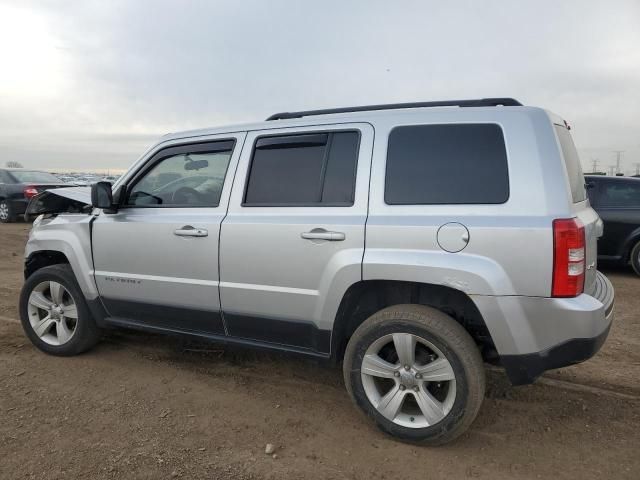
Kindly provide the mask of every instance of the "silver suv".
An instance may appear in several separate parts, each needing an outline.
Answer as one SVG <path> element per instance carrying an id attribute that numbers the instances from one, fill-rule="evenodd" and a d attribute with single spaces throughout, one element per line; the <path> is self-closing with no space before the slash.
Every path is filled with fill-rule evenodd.
<path id="1" fill-rule="evenodd" d="M 108 183 L 49 191 L 32 199 L 28 214 L 37 215 L 26 248 L 25 283 L 19 303 L 24 332 L 39 349 L 55 355 L 76 355 L 96 345 L 104 328 L 124 327 L 296 353 L 342 363 L 346 387 L 355 404 L 384 431 L 403 440 L 434 445 L 453 440 L 470 426 L 479 411 L 485 391 L 484 361 L 502 365 L 513 385 L 532 383 L 543 371 L 583 361 L 597 352 L 607 336 L 612 321 L 613 289 L 608 279 L 596 270 L 596 243 L 603 225 L 586 199 L 583 174 L 566 122 L 545 110 L 506 98 L 361 107 L 277 114 L 262 123 L 169 134 L 147 151 L 112 188 Z"/>

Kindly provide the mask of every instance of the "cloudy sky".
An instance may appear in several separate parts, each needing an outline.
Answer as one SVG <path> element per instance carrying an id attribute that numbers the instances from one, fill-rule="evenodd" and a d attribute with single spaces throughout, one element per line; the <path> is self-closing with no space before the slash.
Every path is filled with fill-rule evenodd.
<path id="1" fill-rule="evenodd" d="M 395 1 L 265 1 L 111 0 L 56 1 L 0 0 L 0 164 L 14 159 L 29 167 L 52 169 L 124 169 L 161 135 L 173 131 L 263 119 L 276 111 L 377 103 L 500 96 L 513 96 L 525 104 L 547 107 L 570 122 L 586 170 L 590 170 L 594 158 L 602 170 L 615 163 L 613 150 L 623 150 L 623 168 L 632 174 L 640 160 L 640 0 L 621 1 Z"/>

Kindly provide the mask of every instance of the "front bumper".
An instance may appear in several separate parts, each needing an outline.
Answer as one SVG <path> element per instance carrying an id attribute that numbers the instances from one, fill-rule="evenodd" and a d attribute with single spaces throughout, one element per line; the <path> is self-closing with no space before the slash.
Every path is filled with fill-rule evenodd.
<path id="1" fill-rule="evenodd" d="M 506 355 L 501 355 L 501 361 L 512 384 L 517 385 L 530 384 L 545 371 L 580 363 L 594 356 L 600 349 L 607 337 L 613 320 L 614 296 L 614 289 L 609 280 L 601 273 L 597 271 L 597 278 L 593 289 L 589 296 L 598 301 L 603 306 L 595 312 L 584 311 L 584 321 L 592 324 L 586 327 L 590 330 L 601 331 L 592 336 L 573 338 L 561 342 L 541 351 L 526 354 Z M 564 312 L 568 318 L 574 318 L 576 314 L 575 310 Z M 562 311 L 558 311 L 557 322 L 563 322 Z"/>

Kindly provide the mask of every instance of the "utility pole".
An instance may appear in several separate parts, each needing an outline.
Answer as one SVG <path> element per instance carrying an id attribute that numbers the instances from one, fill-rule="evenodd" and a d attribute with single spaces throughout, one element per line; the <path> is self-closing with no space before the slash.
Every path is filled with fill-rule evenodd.
<path id="1" fill-rule="evenodd" d="M 621 173 L 620 168 L 621 158 L 621 154 L 625 151 L 617 150 L 613 152 L 616 154 L 616 173 Z"/>
<path id="2" fill-rule="evenodd" d="M 592 158 L 592 173 L 596 173 L 598 171 L 597 168 L 599 162 L 598 158 Z"/>
<path id="3" fill-rule="evenodd" d="M 615 165 L 611 165 L 608 167 L 609 171 L 609 175 L 611 176 L 615 176 L 615 171 L 616 167 Z"/>
<path id="4" fill-rule="evenodd" d="M 635 175 L 640 176 L 640 163 L 636 162 L 635 164 L 634 162 L 635 168 L 636 166 Z"/>

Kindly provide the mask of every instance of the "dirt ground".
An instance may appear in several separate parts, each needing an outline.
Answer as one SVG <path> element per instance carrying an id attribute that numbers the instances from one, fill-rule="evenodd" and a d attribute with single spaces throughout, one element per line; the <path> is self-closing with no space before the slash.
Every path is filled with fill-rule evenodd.
<path id="1" fill-rule="evenodd" d="M 265 478 L 354 479 L 456 479 L 463 478 L 520 479 L 557 478 L 604 479 L 640 479 L 640 279 L 625 269 L 605 270 L 617 290 L 616 320 L 608 340 L 599 355 L 584 364 L 546 374 L 536 385 L 512 388 L 500 370 L 489 371 L 489 389 L 482 409 L 471 430 L 452 445 L 436 448 L 422 448 L 399 443 L 377 431 L 349 402 L 339 370 L 302 359 L 219 346 L 187 343 L 180 339 L 125 332 L 111 332 L 95 350 L 75 358 L 56 358 L 36 351 L 21 332 L 16 305 L 22 278 L 22 254 L 29 224 L 0 225 L 0 479 L 29 478 L 118 478 L 261 479 Z M 276 458 L 263 453 L 268 442 L 276 445 Z"/>

